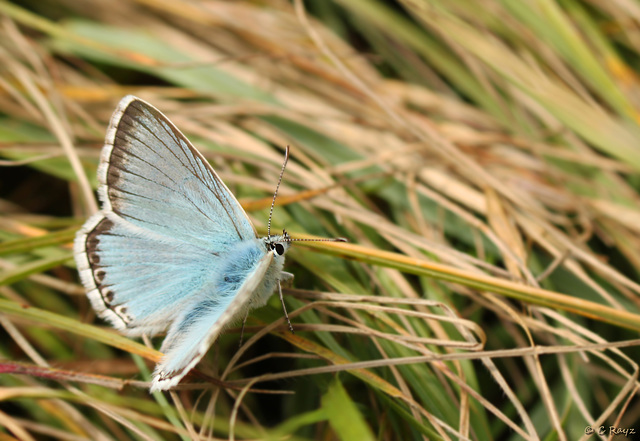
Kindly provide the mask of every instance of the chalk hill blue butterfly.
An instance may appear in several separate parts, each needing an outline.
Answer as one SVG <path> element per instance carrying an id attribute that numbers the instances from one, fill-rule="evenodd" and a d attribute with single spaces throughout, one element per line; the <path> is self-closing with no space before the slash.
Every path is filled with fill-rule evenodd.
<path id="1" fill-rule="evenodd" d="M 134 96 L 127 96 L 121 100 L 111 119 L 98 170 L 100 211 L 89 219 L 77 234 L 74 245 L 77 268 L 91 304 L 100 316 L 129 336 L 152 335 L 167 331 L 161 350 L 165 355 L 155 369 L 150 390 L 166 390 L 176 385 L 200 360 L 226 326 L 245 317 L 249 310 L 264 305 L 281 281 L 293 277 L 283 271 L 284 256 L 292 241 L 288 234 L 270 236 L 270 223 L 267 237 L 258 238 L 255 229 L 239 203 L 206 160 L 177 128 L 155 107 Z"/>

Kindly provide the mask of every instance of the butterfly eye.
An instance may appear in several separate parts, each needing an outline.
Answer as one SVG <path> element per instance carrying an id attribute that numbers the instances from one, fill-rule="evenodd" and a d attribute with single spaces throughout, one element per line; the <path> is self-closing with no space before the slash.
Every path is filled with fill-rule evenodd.
<path id="1" fill-rule="evenodd" d="M 279 243 L 278 243 L 276 244 L 275 245 L 275 249 L 277 254 L 281 256 L 284 254 L 285 250 L 283 245 Z"/>

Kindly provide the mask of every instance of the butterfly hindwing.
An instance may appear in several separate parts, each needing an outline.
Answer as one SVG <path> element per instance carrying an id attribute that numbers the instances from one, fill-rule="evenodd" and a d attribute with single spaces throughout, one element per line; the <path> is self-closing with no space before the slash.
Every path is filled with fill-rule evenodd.
<path id="1" fill-rule="evenodd" d="M 223 329 L 231 323 L 244 316 L 251 305 L 254 294 L 262 283 L 274 259 L 272 252 L 267 252 L 257 261 L 246 260 L 245 268 L 239 268 L 237 275 L 239 280 L 244 281 L 232 290 L 218 289 L 216 293 L 208 292 L 202 292 L 187 305 L 173 323 L 162 345 L 161 350 L 165 355 L 155 370 L 151 390 L 165 390 L 174 386 L 195 366 L 204 355 Z"/>
<path id="2" fill-rule="evenodd" d="M 98 214 L 89 220 L 78 234 L 75 243 L 78 270 L 93 307 L 100 316 L 110 321 L 112 325 L 130 335 L 148 334 L 153 335 L 166 329 L 183 303 L 187 302 L 192 295 L 212 283 L 212 276 L 220 262 L 216 255 L 187 243 L 147 231 L 123 220 L 111 212 L 106 215 Z"/>

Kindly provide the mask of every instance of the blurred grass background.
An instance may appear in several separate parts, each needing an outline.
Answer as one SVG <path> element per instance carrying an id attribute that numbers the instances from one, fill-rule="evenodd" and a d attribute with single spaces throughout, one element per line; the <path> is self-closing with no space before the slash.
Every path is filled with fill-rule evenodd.
<path id="1" fill-rule="evenodd" d="M 220 439 L 321 440 L 546 440 L 609 439 L 609 427 L 640 430 L 638 363 L 640 236 L 640 87 L 640 5 L 632 0 L 412 1 L 339 0 L 334 2 L 134 0 L 0 1 L 0 439 L 126 440 Z M 108 120 L 119 99 L 130 92 L 148 101 L 168 115 L 209 160 L 239 198 L 262 234 L 286 144 L 292 152 L 274 215 L 275 229 L 286 227 L 294 236 L 348 237 L 350 244 L 297 244 L 287 255 L 287 269 L 297 276 L 285 297 L 296 334 L 288 334 L 277 296 L 250 316 L 241 350 L 239 328 L 229 330 L 176 392 L 149 395 L 146 382 L 159 353 L 146 345 L 120 336 L 93 315 L 70 257 L 74 233 L 95 209 L 95 172 Z"/>

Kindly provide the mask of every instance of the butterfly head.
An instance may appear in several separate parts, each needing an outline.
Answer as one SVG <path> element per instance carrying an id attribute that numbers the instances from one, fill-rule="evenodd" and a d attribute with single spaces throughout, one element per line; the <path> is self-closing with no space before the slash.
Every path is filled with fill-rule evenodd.
<path id="1" fill-rule="evenodd" d="M 287 232 L 283 229 L 283 234 L 276 236 L 268 236 L 264 238 L 265 244 L 268 251 L 274 253 L 274 256 L 283 256 L 289 248 L 291 244 L 291 238 Z"/>

